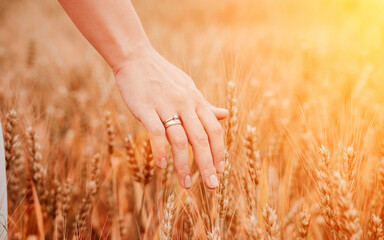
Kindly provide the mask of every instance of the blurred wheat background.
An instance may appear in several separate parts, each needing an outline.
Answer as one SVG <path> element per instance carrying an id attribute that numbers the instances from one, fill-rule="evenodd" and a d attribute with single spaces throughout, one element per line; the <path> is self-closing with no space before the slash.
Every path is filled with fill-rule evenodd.
<path id="1" fill-rule="evenodd" d="M 213 104 L 229 108 L 231 117 L 222 123 L 226 130 L 227 159 L 226 170 L 220 177 L 220 188 L 214 191 L 205 188 L 191 155 L 190 161 L 194 173 L 192 190 L 183 190 L 179 186 L 171 164 L 165 171 L 155 169 L 145 131 L 126 109 L 117 89 L 110 69 L 98 54 L 79 33 L 56 1 L 42 0 L 1 0 L 0 5 L 0 113 L 5 140 L 9 202 L 8 231 L 0 233 L 12 239 L 274 239 L 383 239 L 384 195 L 384 130 L 383 126 L 384 82 L 384 2 L 379 0 L 281 0 L 277 1 L 247 0 L 184 0 L 138 0 L 133 2 L 154 47 L 169 60 L 189 74 L 207 99 Z"/>

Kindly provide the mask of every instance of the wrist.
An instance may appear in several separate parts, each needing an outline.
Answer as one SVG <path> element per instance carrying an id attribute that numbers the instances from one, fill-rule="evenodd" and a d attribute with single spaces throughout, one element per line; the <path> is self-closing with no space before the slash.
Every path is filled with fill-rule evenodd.
<path id="1" fill-rule="evenodd" d="M 133 62 L 143 57 L 153 53 L 156 52 L 150 43 L 148 39 L 143 41 L 137 42 L 134 44 L 127 44 L 126 46 L 122 47 L 121 48 L 118 53 L 119 55 L 112 61 L 109 64 L 113 71 L 115 75 L 124 67 Z"/>

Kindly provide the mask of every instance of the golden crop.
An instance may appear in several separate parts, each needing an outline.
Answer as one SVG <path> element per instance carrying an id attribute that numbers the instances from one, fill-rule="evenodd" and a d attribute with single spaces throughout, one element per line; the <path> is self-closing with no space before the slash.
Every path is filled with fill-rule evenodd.
<path id="1" fill-rule="evenodd" d="M 193 173 L 193 186 L 189 191 L 180 188 L 171 163 L 163 172 L 155 167 L 145 131 L 126 109 L 117 89 L 110 69 L 75 28 L 56 1 L 42 0 L 2 0 L 0 4 L 0 113 L 5 142 L 7 168 L 9 216 L 8 239 L 278 239 L 384 239 L 382 222 L 384 215 L 384 134 L 383 130 L 384 90 L 384 3 L 379 0 L 280 0 L 276 1 L 248 0 L 203 1 L 149 0 L 134 1 L 134 5 L 155 48 L 168 59 L 189 74 L 210 103 L 230 109 L 230 117 L 223 122 L 227 151 L 225 172 L 220 175 L 220 187 L 215 191 L 205 188 L 191 154 L 190 161 Z"/>

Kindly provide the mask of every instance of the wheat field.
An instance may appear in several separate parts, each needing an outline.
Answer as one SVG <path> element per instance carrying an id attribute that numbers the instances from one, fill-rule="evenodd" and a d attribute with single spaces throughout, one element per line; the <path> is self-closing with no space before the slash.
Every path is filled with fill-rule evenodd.
<path id="1" fill-rule="evenodd" d="M 280 0 L 276 1 L 248 0 L 184 0 L 137 0 L 133 2 L 151 42 L 160 53 L 191 76 L 205 97 L 215 105 L 228 108 L 231 116 L 222 122 L 227 150 L 225 171 L 220 176 L 219 188 L 211 191 L 203 184 L 190 150 L 193 186 L 189 191 L 180 187 L 171 163 L 164 171 L 155 167 L 145 130 L 127 110 L 115 85 L 113 75 L 107 64 L 79 33 L 56 1 L 42 0 L 1 0 L 0 5 L 0 115 L 4 136 L 7 171 L 8 205 L 8 229 L 0 234 L 11 239 L 162 239 L 269 239 L 384 239 L 382 222 L 384 217 L 384 47 L 384 2 L 377 0 Z"/>

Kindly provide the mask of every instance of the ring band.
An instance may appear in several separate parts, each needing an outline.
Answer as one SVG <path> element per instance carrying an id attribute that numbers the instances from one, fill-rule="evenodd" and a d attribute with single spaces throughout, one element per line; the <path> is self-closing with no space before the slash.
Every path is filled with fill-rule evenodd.
<path id="1" fill-rule="evenodd" d="M 166 129 L 171 126 L 176 125 L 182 124 L 180 120 L 178 119 L 173 119 L 175 120 L 171 120 L 165 123 L 164 124 L 165 129 Z"/>
<path id="2" fill-rule="evenodd" d="M 174 115 L 163 122 L 163 124 L 164 124 L 172 120 L 179 119 L 180 119 L 178 115 L 176 114 Z"/>
<path id="3" fill-rule="evenodd" d="M 178 115 L 174 115 L 163 122 L 165 128 L 167 128 L 173 125 L 177 125 L 179 124 L 181 125 L 182 123 Z"/>

